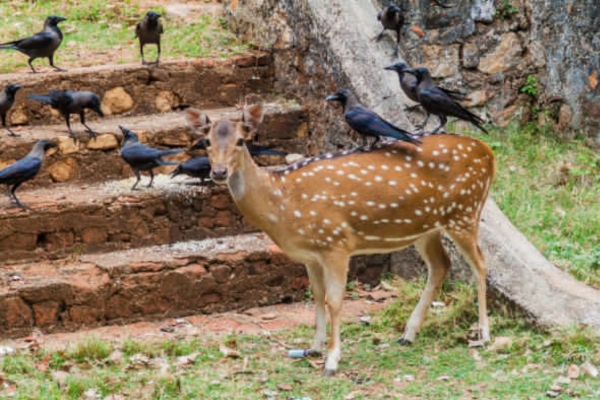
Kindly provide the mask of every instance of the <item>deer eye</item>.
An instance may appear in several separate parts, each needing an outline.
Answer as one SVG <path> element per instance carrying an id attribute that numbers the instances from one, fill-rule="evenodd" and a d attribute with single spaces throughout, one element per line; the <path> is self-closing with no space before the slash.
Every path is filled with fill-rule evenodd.
<path id="1" fill-rule="evenodd" d="M 239 138 L 236 143 L 236 147 L 237 146 L 239 147 L 244 145 L 244 140 L 243 138 Z"/>

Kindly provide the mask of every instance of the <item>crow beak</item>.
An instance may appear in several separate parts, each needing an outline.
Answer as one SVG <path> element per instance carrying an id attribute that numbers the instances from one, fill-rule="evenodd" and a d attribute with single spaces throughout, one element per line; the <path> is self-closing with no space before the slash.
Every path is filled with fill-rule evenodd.
<path id="1" fill-rule="evenodd" d="M 395 65 L 392 65 L 384 67 L 384 70 L 390 70 L 394 71 L 396 70 L 396 66 Z"/>
<path id="2" fill-rule="evenodd" d="M 334 94 L 327 96 L 325 99 L 325 101 L 335 101 L 340 100 L 340 98 L 338 94 Z"/>

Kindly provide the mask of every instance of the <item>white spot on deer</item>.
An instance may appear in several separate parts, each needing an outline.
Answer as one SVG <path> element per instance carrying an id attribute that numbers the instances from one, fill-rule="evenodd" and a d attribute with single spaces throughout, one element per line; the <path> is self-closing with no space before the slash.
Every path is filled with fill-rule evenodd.
<path id="1" fill-rule="evenodd" d="M 363 169 L 363 170 L 360 171 L 361 174 L 366 175 L 369 173 L 368 171 Z"/>
<path id="2" fill-rule="evenodd" d="M 396 208 L 398 207 L 398 203 L 390 203 L 390 207 L 392 208 Z"/>
<path id="3" fill-rule="evenodd" d="M 415 209 L 415 215 L 420 216 L 422 215 L 422 211 L 418 209 Z"/>
<path id="4" fill-rule="evenodd" d="M 359 214 L 355 211 L 351 211 L 350 215 L 352 216 L 356 216 Z"/>
<path id="5" fill-rule="evenodd" d="M 309 194 L 303 193 L 301 195 L 302 199 L 308 199 L 309 196 L 307 195 Z"/>
<path id="6" fill-rule="evenodd" d="M 324 178 L 326 182 L 330 182 L 333 180 L 329 177 L 326 177 Z"/>
<path id="7" fill-rule="evenodd" d="M 418 159 L 417 164 L 419 167 L 423 167 L 424 166 L 424 162 L 421 160 L 419 160 Z"/>
<path id="8" fill-rule="evenodd" d="M 336 168 L 332 165 L 328 165 L 325 167 L 329 170 L 333 170 Z"/>
<path id="9" fill-rule="evenodd" d="M 391 157 L 391 153 L 390 152 L 386 152 L 384 153 L 386 157 Z"/>
<path id="10" fill-rule="evenodd" d="M 329 236 L 325 239 L 329 242 L 333 242 L 333 238 Z"/>
<path id="11" fill-rule="evenodd" d="M 286 181 L 285 177 L 282 176 L 281 179 L 281 180 L 284 184 Z"/>
<path id="12" fill-rule="evenodd" d="M 382 203 L 381 205 L 380 203 L 378 207 L 381 209 L 386 209 L 387 207 L 387 205 Z"/>
<path id="13" fill-rule="evenodd" d="M 360 180 L 360 178 L 359 178 L 354 174 L 349 174 L 348 177 L 349 179 L 354 180 Z"/>
<path id="14" fill-rule="evenodd" d="M 433 150 L 432 154 L 434 155 L 432 156 L 439 156 L 439 154 L 440 154 L 438 150 Z"/>
<path id="15" fill-rule="evenodd" d="M 305 231 L 302 229 L 298 229 L 298 233 L 301 235 L 305 235 Z"/>
<path id="16" fill-rule="evenodd" d="M 381 168 L 384 170 L 389 170 L 389 167 L 388 166 L 384 164 L 385 165 L 381 165 Z"/>
<path id="17" fill-rule="evenodd" d="M 375 167 L 373 165 L 369 165 L 366 167 L 370 170 L 375 170 Z"/>
<path id="18" fill-rule="evenodd" d="M 314 210 L 310 210 L 309 213 L 311 216 L 316 216 L 317 214 Z"/>
<path id="19" fill-rule="evenodd" d="M 339 175 L 343 176 L 345 173 L 343 170 L 338 170 L 336 173 Z"/>
<path id="20" fill-rule="evenodd" d="M 299 218 L 302 216 L 301 212 L 297 210 L 295 210 L 294 213 L 295 216 Z"/>
<path id="21" fill-rule="evenodd" d="M 325 218 L 324 220 L 323 218 L 323 223 L 326 225 L 330 224 L 331 222 L 329 219 Z"/>
<path id="22" fill-rule="evenodd" d="M 409 224 L 413 223 L 412 222 L 412 220 L 410 219 L 404 219 L 404 223 Z"/>
<path id="23" fill-rule="evenodd" d="M 273 222 L 278 222 L 278 217 L 274 214 L 269 213 L 268 216 L 269 220 L 271 220 Z"/>
<path id="24" fill-rule="evenodd" d="M 319 234 L 323 234 L 326 232 L 322 229 L 319 229 L 318 232 Z"/>
<path id="25" fill-rule="evenodd" d="M 371 241 L 375 241 L 383 239 L 379 236 L 367 235 L 366 237 L 365 235 L 365 240 Z"/>
<path id="26" fill-rule="evenodd" d="M 408 168 L 412 167 L 412 164 L 408 163 L 405 163 L 405 167 Z"/>
<path id="27" fill-rule="evenodd" d="M 374 177 L 375 181 L 380 182 L 384 179 L 380 176 L 376 176 Z"/>
<path id="28" fill-rule="evenodd" d="M 367 215 L 362 215 L 360 216 L 360 220 L 361 220 L 365 221 L 369 219 Z"/>
<path id="29" fill-rule="evenodd" d="M 405 155 L 405 160 L 409 162 L 412 160 L 412 157 L 407 155 L 406 157 Z"/>
<path id="30" fill-rule="evenodd" d="M 387 183 L 391 186 L 396 186 L 397 184 L 397 182 L 393 180 L 391 180 Z"/>
<path id="31" fill-rule="evenodd" d="M 394 168 L 395 170 L 399 172 L 402 171 L 402 167 L 398 165 L 397 164 Z"/>
<path id="32" fill-rule="evenodd" d="M 369 182 L 369 181 L 364 184 L 367 186 L 371 186 L 372 184 L 372 182 Z"/>
<path id="33" fill-rule="evenodd" d="M 349 194 L 353 197 L 357 197 L 358 195 L 358 193 L 356 192 L 352 192 Z"/>
<path id="34" fill-rule="evenodd" d="M 394 219 L 393 223 L 394 221 L 394 223 L 399 224 L 403 223 L 403 220 L 401 219 Z"/>
<path id="35" fill-rule="evenodd" d="M 460 161 L 460 157 L 456 155 L 452 157 L 454 158 L 453 159 L 456 161 Z"/>
<path id="36" fill-rule="evenodd" d="M 285 210 L 285 205 L 281 204 L 280 206 L 280 210 L 283 210 L 281 211 Z"/>
<path id="37" fill-rule="evenodd" d="M 444 192 L 443 197 L 444 198 L 448 198 L 449 196 L 449 192 Z"/>
<path id="38" fill-rule="evenodd" d="M 411 178 L 416 178 L 419 176 L 414 172 L 413 171 L 410 175 Z"/>
<path id="39" fill-rule="evenodd" d="M 376 203 L 372 201 L 368 201 L 367 200 L 366 205 L 371 207 L 375 206 Z"/>
<path id="40" fill-rule="evenodd" d="M 390 222 L 389 219 L 381 219 L 381 221 L 380 219 L 381 223 L 389 223 Z"/>

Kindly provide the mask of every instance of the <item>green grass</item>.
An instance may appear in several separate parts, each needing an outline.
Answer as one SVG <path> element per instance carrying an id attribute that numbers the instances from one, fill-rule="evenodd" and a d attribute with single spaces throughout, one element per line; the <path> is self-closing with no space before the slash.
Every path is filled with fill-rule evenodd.
<path id="1" fill-rule="evenodd" d="M 583 139 L 560 140 L 551 134 L 536 127 L 511 127 L 504 129 L 494 129 L 489 136 L 472 133 L 490 144 L 497 158 L 497 173 L 491 195 L 515 226 L 524 233 L 535 246 L 552 262 L 584 282 L 600 289 L 600 154 L 588 147 Z"/>
<path id="2" fill-rule="evenodd" d="M 65 16 L 68 20 L 59 24 L 65 36 L 63 42 L 55 55 L 55 65 L 62 67 L 71 67 L 140 62 L 138 43 L 135 37 L 135 26 L 149 8 L 139 6 L 135 1 L 73 0 L 64 1 L 46 0 L 26 1 L 12 0 L 0 2 L 0 41 L 5 42 L 28 36 L 41 30 L 45 18 L 51 14 Z M 165 30 L 162 39 L 162 60 L 239 54 L 247 50 L 247 45 L 238 42 L 233 33 L 228 30 L 223 20 L 206 15 L 183 19 L 167 14 L 161 19 Z M 0 72 L 10 72 L 28 69 L 26 56 L 15 51 L 4 50 L 0 59 Z M 148 62 L 156 58 L 156 46 L 148 44 L 145 48 L 145 55 Z M 37 59 L 34 63 L 34 67 L 48 67 L 47 59 Z M 165 14 L 165 10 L 160 7 L 153 7 L 155 11 Z"/>
<path id="3" fill-rule="evenodd" d="M 44 350 L 22 351 L 2 359 L 0 374 L 14 391 L 13 399 L 79 399 L 87 391 L 95 391 L 102 398 L 111 394 L 121 394 L 126 398 L 151 399 L 262 399 L 273 393 L 279 398 L 343 399 L 347 396 L 356 399 L 457 399 L 474 398 L 497 399 L 545 399 L 547 390 L 561 377 L 565 377 L 568 366 L 587 362 L 600 364 L 599 340 L 584 329 L 571 329 L 549 332 L 530 326 L 522 316 L 501 307 L 493 307 L 491 317 L 493 335 L 512 338 L 512 344 L 502 350 L 470 349 L 467 344 L 472 323 L 476 321 L 475 293 L 471 286 L 454 283 L 445 286 L 439 298 L 447 307 L 431 310 L 417 341 L 412 346 L 402 347 L 396 343 L 407 317 L 417 301 L 422 283 L 399 283 L 398 300 L 381 312 L 374 315 L 370 326 L 355 323 L 343 325 L 344 350 L 339 373 L 332 379 L 321 377 L 321 371 L 306 360 L 294 360 L 287 357 L 287 346 L 303 348 L 311 342 L 313 329 L 305 326 L 264 335 L 233 335 L 217 336 L 209 333 L 157 343 L 144 343 L 129 339 L 121 343 L 108 343 L 94 337 L 65 351 L 48 352 Z M 558 399 L 572 398 L 591 399 L 600 397 L 600 380 L 582 375 L 568 383 L 562 383 Z M 223 344 L 242 353 L 240 358 L 225 357 L 218 349 Z M 109 350 L 121 350 L 121 359 L 108 358 L 105 351 Z M 9 398 L 9 389 L 0 389 L 0 399 Z M 133 361 L 143 353 L 148 361 L 142 364 Z M 181 356 L 189 357 L 189 362 L 182 363 Z M 54 378 L 62 370 L 63 379 Z"/>

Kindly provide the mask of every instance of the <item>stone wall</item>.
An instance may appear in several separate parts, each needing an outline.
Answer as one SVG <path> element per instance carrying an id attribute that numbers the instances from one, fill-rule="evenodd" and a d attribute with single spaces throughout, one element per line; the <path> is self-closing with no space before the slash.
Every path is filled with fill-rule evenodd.
<path id="1" fill-rule="evenodd" d="M 600 143 L 600 101 L 598 83 L 598 69 L 600 61 L 600 10 L 594 0 L 436 0 L 397 0 L 398 4 L 407 12 L 399 57 L 413 66 L 427 66 L 441 85 L 470 93 L 471 101 L 466 104 L 476 112 L 504 128 L 511 120 L 523 122 L 536 119 L 566 137 L 577 130 Z M 263 49 L 272 50 L 275 58 L 276 90 L 282 94 L 295 96 L 308 103 L 312 119 L 311 140 L 306 146 L 311 153 L 347 145 L 350 139 L 339 133 L 347 131 L 335 109 L 323 105 L 323 96 L 337 88 L 348 85 L 347 66 L 342 68 L 339 54 L 334 55 L 332 48 L 337 40 L 329 40 L 330 35 L 317 29 L 318 23 L 308 17 L 310 8 L 320 1 L 324 13 L 328 12 L 332 3 L 318 0 L 249 0 L 242 3 L 232 0 L 225 2 L 225 10 L 232 27 L 243 39 L 255 42 Z M 397 82 L 380 77 L 381 90 L 358 91 L 361 100 L 385 115 L 392 115 L 397 123 L 409 123 L 399 106 L 407 100 L 398 91 Z M 396 35 L 388 31 L 381 42 L 371 45 L 383 47 L 388 57 L 377 60 L 364 59 L 360 47 L 348 56 L 349 61 L 372 64 L 374 70 L 397 61 L 391 57 Z M 364 17 L 361 24 L 348 25 L 337 35 L 340 41 L 352 41 L 357 34 L 374 38 L 381 30 L 374 13 L 372 18 Z M 342 4 L 367 16 L 387 5 L 389 1 L 354 0 Z M 521 91 L 529 76 L 534 77 L 537 96 L 529 95 Z M 376 99 L 371 93 L 381 93 Z"/>

